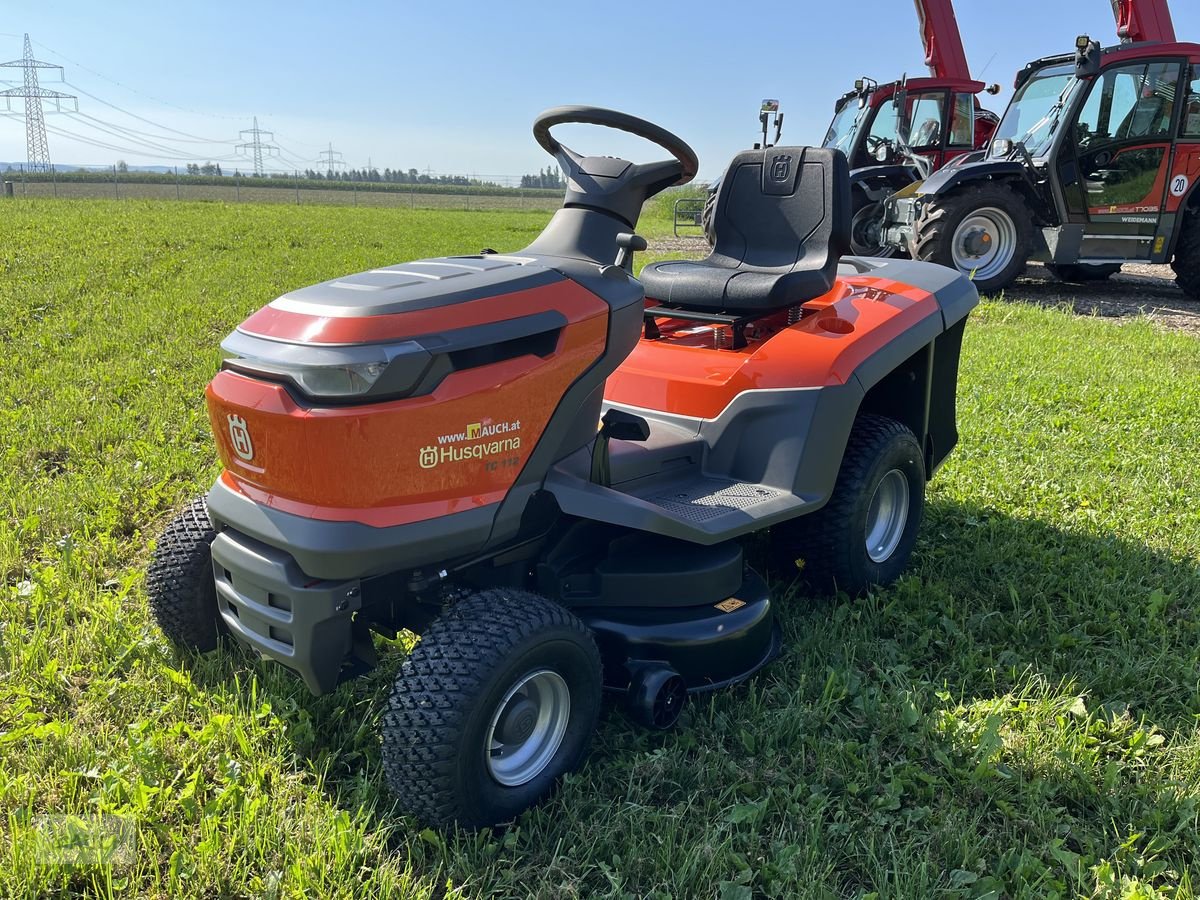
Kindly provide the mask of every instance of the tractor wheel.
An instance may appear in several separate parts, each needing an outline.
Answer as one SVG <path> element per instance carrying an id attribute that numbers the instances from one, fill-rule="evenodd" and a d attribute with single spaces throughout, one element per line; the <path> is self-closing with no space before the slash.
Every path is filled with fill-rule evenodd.
<path id="1" fill-rule="evenodd" d="M 714 223 L 718 183 L 713 184 L 706 195 L 701 215 L 701 222 L 704 234 L 710 246 L 715 247 L 716 243 L 715 222 Z"/>
<path id="2" fill-rule="evenodd" d="M 1182 230 L 1172 262 L 1172 267 L 1176 274 L 1177 284 L 1191 300 L 1200 300 L 1200 208 L 1193 208 L 1186 213 L 1181 222 Z"/>
<path id="3" fill-rule="evenodd" d="M 821 592 L 843 591 L 853 597 L 864 593 L 870 586 L 890 584 L 904 571 L 914 546 L 923 514 L 926 476 L 922 448 L 914 435 L 905 425 L 888 418 L 871 414 L 860 416 L 851 433 L 830 502 L 819 510 L 771 529 L 772 553 L 780 570 L 794 572 L 798 567 L 809 586 Z"/>
<path id="4" fill-rule="evenodd" d="M 1058 280 L 1065 283 L 1088 283 L 1102 281 L 1121 271 L 1121 264 L 1046 264 L 1046 269 Z"/>
<path id="5" fill-rule="evenodd" d="M 915 255 L 917 259 L 955 268 L 972 278 L 980 293 L 995 293 L 1013 282 L 1026 266 L 1032 242 L 1032 215 L 1025 201 L 1011 189 L 1001 184 L 988 183 L 969 185 L 927 204 L 916 222 Z"/>
<path id="6" fill-rule="evenodd" d="M 884 210 L 881 202 L 871 200 L 864 195 L 858 195 L 855 209 L 851 222 L 851 254 L 855 256 L 881 258 L 891 258 L 897 254 L 897 248 L 881 244 L 881 236 L 882 222 Z"/>
<path id="7" fill-rule="evenodd" d="M 158 540 L 146 577 L 146 590 L 152 614 L 164 635 L 177 647 L 203 652 L 214 650 L 226 629 L 218 611 L 210 544 L 217 537 L 208 516 L 206 498 L 201 495 L 171 521 Z"/>
<path id="8" fill-rule="evenodd" d="M 386 780 L 402 808 L 428 824 L 485 827 L 508 821 L 549 794 L 561 776 L 579 766 L 586 753 L 597 721 L 601 696 L 601 659 L 588 629 L 566 609 L 536 594 L 493 588 L 467 597 L 434 621 L 405 662 L 392 691 L 382 728 L 382 754 Z"/>

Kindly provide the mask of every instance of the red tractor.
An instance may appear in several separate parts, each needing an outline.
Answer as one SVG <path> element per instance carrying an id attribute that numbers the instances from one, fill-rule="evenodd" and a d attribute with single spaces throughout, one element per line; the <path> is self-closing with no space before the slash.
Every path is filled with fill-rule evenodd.
<path id="1" fill-rule="evenodd" d="M 930 77 L 901 80 L 881 85 L 867 78 L 858 79 L 853 90 L 840 97 L 822 146 L 843 151 L 850 161 L 853 196 L 852 249 L 856 255 L 891 256 L 898 248 L 881 245 L 880 225 L 883 201 L 897 191 L 926 177 L 953 160 L 987 146 L 1000 118 L 980 105 L 978 95 L 982 92 L 996 93 L 1000 88 L 972 79 L 951 0 L 915 0 Z"/>
<path id="2" fill-rule="evenodd" d="M 882 205 L 891 194 L 924 178 L 959 157 L 986 147 L 1000 118 L 980 105 L 978 96 L 981 92 L 998 93 L 999 85 L 987 86 L 971 76 L 951 0 L 915 0 L 930 78 L 902 79 L 882 85 L 866 77 L 857 80 L 853 89 L 839 98 L 822 147 L 842 151 L 849 159 L 853 208 L 851 250 L 856 256 L 895 256 L 898 248 L 881 242 Z M 783 123 L 774 101 L 765 101 L 760 117 L 763 128 L 763 147 L 769 147 L 767 117 L 776 114 L 776 143 Z M 712 209 L 720 181 L 711 184 L 702 219 L 709 242 L 713 244 Z"/>
<path id="3" fill-rule="evenodd" d="M 940 263 L 970 275 L 981 292 L 997 292 L 1015 280 L 1030 260 L 1040 260 L 1065 282 L 1105 279 L 1127 262 L 1173 264 L 1179 285 L 1190 298 L 1200 299 L 1200 151 L 1200 44 L 1177 42 L 1166 0 L 1112 0 L 1121 44 L 1107 49 L 1084 35 L 1077 39 L 1075 53 L 1036 59 L 1017 73 L 1014 95 L 988 149 L 892 196 L 887 202 L 883 227 L 885 243 L 918 259 Z"/>

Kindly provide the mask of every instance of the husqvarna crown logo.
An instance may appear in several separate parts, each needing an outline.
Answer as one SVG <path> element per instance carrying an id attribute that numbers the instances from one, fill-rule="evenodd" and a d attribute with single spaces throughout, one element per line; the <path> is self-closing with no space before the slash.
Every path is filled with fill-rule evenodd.
<path id="1" fill-rule="evenodd" d="M 254 449 L 245 419 L 235 414 L 229 414 L 227 418 L 229 434 L 233 448 L 238 457 L 246 461 L 252 460 L 254 456 Z"/>
<path id="2" fill-rule="evenodd" d="M 788 181 L 790 173 L 792 156 L 780 154 L 773 157 L 772 164 L 770 172 L 772 180 L 780 182 Z"/>

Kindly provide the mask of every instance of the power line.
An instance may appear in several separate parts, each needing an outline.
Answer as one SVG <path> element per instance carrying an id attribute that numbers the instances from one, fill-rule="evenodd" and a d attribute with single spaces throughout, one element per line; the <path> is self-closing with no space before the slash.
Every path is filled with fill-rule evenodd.
<path id="1" fill-rule="evenodd" d="M 83 95 L 88 97 L 125 115 L 165 131 L 201 142 L 214 144 L 227 143 L 222 140 L 207 138 L 162 125 L 152 120 L 127 110 L 108 101 L 98 97 L 69 82 L 64 82 L 69 86 Z"/>
<path id="2" fill-rule="evenodd" d="M 244 117 L 217 114 L 190 109 L 148 94 L 109 77 L 87 66 L 72 59 L 40 42 L 33 42 L 51 54 L 58 56 L 76 67 L 119 87 L 157 103 L 188 113 L 214 118 L 233 120 L 238 120 Z"/>
<path id="3" fill-rule="evenodd" d="M 50 156 L 42 103 L 45 98 L 54 100 L 57 109 L 61 110 L 61 100 L 66 99 L 75 101 L 78 110 L 77 98 L 72 95 L 39 87 L 37 69 L 56 69 L 62 71 L 61 66 L 40 61 L 34 58 L 29 33 L 24 34 L 23 58 L 0 64 L 0 67 L 22 68 L 24 72 L 24 87 L 0 91 L 0 97 L 4 97 L 10 111 L 12 98 L 23 98 L 26 124 L 27 148 L 27 161 L 31 171 L 47 171 L 50 167 Z"/>

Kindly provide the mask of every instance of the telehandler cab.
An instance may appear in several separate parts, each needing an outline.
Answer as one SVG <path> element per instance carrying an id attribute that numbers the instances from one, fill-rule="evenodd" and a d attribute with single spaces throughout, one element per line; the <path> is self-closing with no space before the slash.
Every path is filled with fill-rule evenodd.
<path id="1" fill-rule="evenodd" d="M 997 292 L 1014 281 L 1030 260 L 1039 260 L 1065 282 L 1108 278 L 1127 262 L 1172 263 L 1180 287 L 1191 299 L 1200 299 L 1200 94 L 1200 45 L 1177 42 L 1166 0 L 1112 0 L 1122 44 L 1105 49 L 1084 35 L 1077 39 L 1075 53 L 1034 60 L 1017 74 L 1013 96 L 988 149 L 892 196 L 885 205 L 884 241 L 920 260 L 940 263 L 970 275 L 981 292 Z"/>

